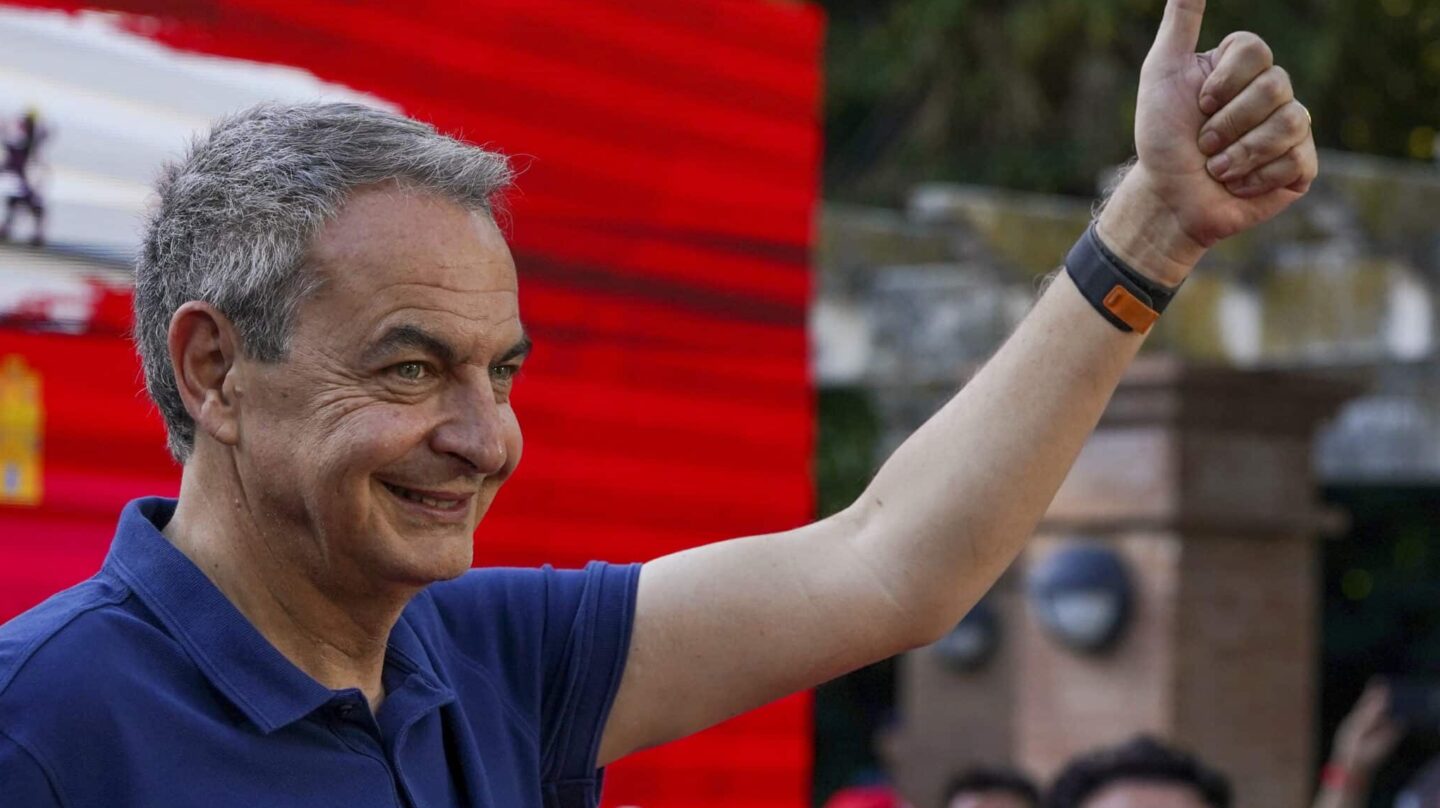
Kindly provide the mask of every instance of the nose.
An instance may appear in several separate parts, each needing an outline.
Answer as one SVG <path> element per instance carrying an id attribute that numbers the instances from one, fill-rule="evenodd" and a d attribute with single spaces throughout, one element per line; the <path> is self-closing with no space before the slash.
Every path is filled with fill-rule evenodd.
<path id="1" fill-rule="evenodd" d="M 487 373 L 480 373 L 462 383 L 454 385 L 445 397 L 446 418 L 432 434 L 432 447 L 435 451 L 460 459 L 470 466 L 474 473 L 489 476 L 497 473 L 505 467 L 508 457 L 506 441 L 507 419 L 501 405 L 497 402 Z"/>

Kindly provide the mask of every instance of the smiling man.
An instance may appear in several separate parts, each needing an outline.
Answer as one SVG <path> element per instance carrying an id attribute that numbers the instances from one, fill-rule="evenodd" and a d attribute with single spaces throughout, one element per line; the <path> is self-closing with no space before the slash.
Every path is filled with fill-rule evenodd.
<path id="1" fill-rule="evenodd" d="M 520 316 L 516 269 L 489 207 L 511 178 L 504 160 L 398 116 L 349 105 L 262 106 L 223 121 L 162 177 L 136 275 L 136 336 L 148 386 L 184 470 L 179 500 L 140 499 L 124 509 L 109 556 L 99 574 L 0 628 L 0 798 L 21 806 L 595 806 L 604 764 L 943 635 L 972 606 L 1020 551 L 1164 304 L 1210 245 L 1273 217 L 1306 191 L 1317 170 L 1307 114 L 1259 37 L 1233 34 L 1212 51 L 1196 53 L 1203 1 L 1172 0 L 1141 76 L 1136 125 L 1137 161 L 1026 320 L 980 374 L 893 455 L 850 509 L 797 530 L 712 544 L 635 566 L 469 571 L 473 531 L 521 457 L 521 432 L 509 398 L 529 345 Z"/>

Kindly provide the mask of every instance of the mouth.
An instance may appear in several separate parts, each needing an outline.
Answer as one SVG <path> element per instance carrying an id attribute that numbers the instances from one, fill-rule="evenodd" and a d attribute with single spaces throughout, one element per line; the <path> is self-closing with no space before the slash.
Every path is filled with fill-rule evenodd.
<path id="1" fill-rule="evenodd" d="M 411 488 L 380 480 L 382 486 L 409 509 L 423 512 L 427 515 L 449 521 L 464 518 L 468 513 L 470 503 L 474 495 L 470 493 L 461 494 Z"/>

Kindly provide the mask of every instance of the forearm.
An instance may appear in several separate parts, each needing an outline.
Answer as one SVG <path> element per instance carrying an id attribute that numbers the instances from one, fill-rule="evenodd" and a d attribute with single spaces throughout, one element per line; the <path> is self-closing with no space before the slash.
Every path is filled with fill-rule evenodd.
<path id="1" fill-rule="evenodd" d="M 1313 808 L 1364 808 L 1369 802 L 1370 786 L 1368 777 L 1357 773 L 1347 773 L 1338 777 L 1331 775 L 1326 777 L 1316 797 Z"/>
<path id="2" fill-rule="evenodd" d="M 1339 789 L 1322 788 L 1316 798 L 1313 808 L 1364 808 L 1368 803 L 1368 793 L 1355 793 L 1349 790 Z"/>
<path id="3" fill-rule="evenodd" d="M 1008 341 L 963 389 L 894 453 L 853 508 L 862 527 L 855 537 L 864 558 L 880 571 L 905 620 L 923 641 L 953 625 L 1014 559 L 1044 513 L 1144 338 L 1120 331 L 1101 317 L 1062 271 Z M 1157 266 L 1144 252 L 1166 243 L 1163 225 L 1133 217 L 1134 199 L 1122 193 L 1101 218 L 1101 232 L 1110 247 L 1127 259 Z M 1198 258 L 1198 252 L 1171 250 L 1189 263 Z"/>

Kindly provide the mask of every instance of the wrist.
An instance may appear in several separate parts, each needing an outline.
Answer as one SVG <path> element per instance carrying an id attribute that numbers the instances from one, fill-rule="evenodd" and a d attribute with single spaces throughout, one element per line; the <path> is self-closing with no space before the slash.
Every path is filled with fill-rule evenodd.
<path id="1" fill-rule="evenodd" d="M 1171 212 L 1151 186 L 1141 166 L 1137 166 L 1126 175 L 1105 206 L 1096 223 L 1097 232 L 1106 247 L 1137 272 L 1161 285 L 1173 288 L 1185 280 L 1207 249 L 1184 231 L 1175 215 Z"/>
<path id="2" fill-rule="evenodd" d="M 1363 791 L 1368 787 L 1369 773 L 1362 768 L 1347 764 L 1342 761 L 1333 759 L 1322 768 L 1321 783 L 1326 790 L 1335 792 L 1352 793 Z"/>

